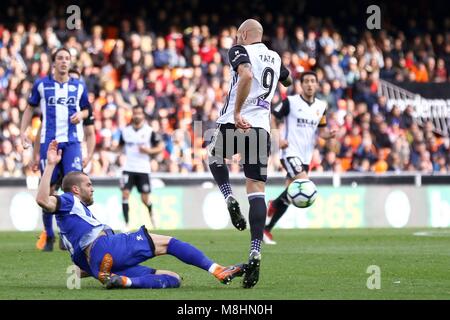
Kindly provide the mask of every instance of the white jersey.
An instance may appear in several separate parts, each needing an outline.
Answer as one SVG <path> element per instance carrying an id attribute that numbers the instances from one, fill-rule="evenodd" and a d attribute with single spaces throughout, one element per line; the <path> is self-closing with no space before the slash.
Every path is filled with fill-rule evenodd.
<path id="1" fill-rule="evenodd" d="M 231 66 L 232 66 L 232 79 L 228 95 L 224 106 L 221 111 L 217 122 L 222 124 L 229 123 L 234 124 L 234 113 L 239 77 L 237 71 L 238 66 L 243 63 L 250 63 L 253 76 L 250 92 L 241 109 L 241 116 L 249 122 L 252 127 L 257 127 L 262 128 L 270 133 L 270 111 L 271 101 L 276 90 L 278 81 L 284 81 L 289 75 L 287 69 L 282 65 L 280 56 L 276 52 L 269 49 L 262 43 L 257 43 L 245 46 L 239 45 L 233 46 L 228 53 Z"/>
<path id="2" fill-rule="evenodd" d="M 281 158 L 296 157 L 300 158 L 302 164 L 309 165 L 311 160 L 316 141 L 316 131 L 318 127 L 326 126 L 326 113 L 327 105 L 325 101 L 315 98 L 312 104 L 305 101 L 301 95 L 289 96 L 281 103 L 273 109 L 273 114 L 280 119 L 284 119 L 284 128 L 281 134 L 281 138 L 288 141 L 288 147 L 280 151 Z"/>
<path id="3" fill-rule="evenodd" d="M 126 161 L 122 171 L 151 174 L 150 155 L 139 151 L 139 146 L 149 147 L 153 147 L 160 142 L 160 138 L 146 122 L 142 127 L 136 130 L 130 124 L 121 131 L 120 145 L 124 146 Z"/>

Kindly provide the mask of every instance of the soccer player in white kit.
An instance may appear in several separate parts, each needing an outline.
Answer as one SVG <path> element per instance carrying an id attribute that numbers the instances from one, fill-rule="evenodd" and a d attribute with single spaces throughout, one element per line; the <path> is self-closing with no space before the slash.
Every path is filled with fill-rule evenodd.
<path id="1" fill-rule="evenodd" d="M 242 23 L 237 32 L 237 44 L 230 49 L 228 53 L 232 71 L 232 80 L 229 92 L 224 106 L 217 121 L 218 127 L 210 143 L 208 152 L 210 170 L 226 201 L 233 225 L 239 230 L 245 230 L 246 222 L 240 211 L 239 205 L 232 193 L 228 169 L 224 161 L 225 158 L 230 159 L 235 154 L 239 153 L 246 178 L 246 187 L 250 206 L 249 217 L 251 232 L 251 246 L 248 266 L 245 273 L 243 284 L 244 288 L 251 288 L 258 282 L 261 257 L 260 253 L 266 214 L 265 191 L 265 183 L 267 179 L 267 162 L 270 149 L 270 114 L 271 102 L 279 80 L 285 87 L 292 83 L 288 70 L 282 65 L 280 56 L 275 52 L 267 48 L 262 42 L 263 29 L 260 23 L 252 19 L 248 19 Z"/>
<path id="2" fill-rule="evenodd" d="M 302 74 L 300 78 L 302 90 L 302 94 L 298 95 L 289 96 L 273 109 L 272 114 L 279 120 L 284 120 L 283 136 L 280 142 L 281 163 L 287 172 L 286 185 L 286 189 L 274 200 L 269 202 L 268 209 L 268 217 L 271 219 L 264 229 L 264 235 L 263 239 L 266 244 L 276 244 L 271 233 L 273 227 L 286 211 L 289 205 L 289 201 L 287 197 L 287 189 L 290 183 L 297 179 L 308 179 L 309 166 L 315 146 L 316 138 L 316 131 L 319 127 L 319 136 L 324 139 L 330 139 L 335 137 L 336 131 L 327 129 L 326 115 L 327 103 L 315 97 L 318 85 L 317 76 L 314 72 L 309 71 Z"/>
<path id="3" fill-rule="evenodd" d="M 153 227 L 155 229 L 155 223 L 152 211 L 152 205 L 150 200 L 151 186 L 150 182 L 151 166 L 150 162 L 151 156 L 159 153 L 163 150 L 164 146 L 160 136 L 147 124 L 143 107 L 139 105 L 132 107 L 132 123 L 121 130 L 119 145 L 124 148 L 126 157 L 126 162 L 123 168 L 121 181 L 122 199 L 122 207 L 127 229 L 128 231 L 129 211 L 129 206 L 128 202 L 131 190 L 135 185 L 141 195 L 141 199 L 148 210 Z"/>

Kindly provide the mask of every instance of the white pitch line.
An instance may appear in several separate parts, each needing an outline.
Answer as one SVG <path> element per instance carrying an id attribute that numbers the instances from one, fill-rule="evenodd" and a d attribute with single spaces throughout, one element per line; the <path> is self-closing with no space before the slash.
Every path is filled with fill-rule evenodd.
<path id="1" fill-rule="evenodd" d="M 450 236 L 450 231 L 421 231 L 413 233 L 414 236 L 427 236 L 431 237 L 442 236 Z"/>

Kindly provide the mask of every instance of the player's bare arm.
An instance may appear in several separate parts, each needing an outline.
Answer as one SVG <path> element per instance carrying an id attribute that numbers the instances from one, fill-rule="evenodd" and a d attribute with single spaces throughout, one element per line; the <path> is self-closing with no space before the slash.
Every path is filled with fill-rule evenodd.
<path id="1" fill-rule="evenodd" d="M 41 178 L 41 181 L 39 185 L 37 194 L 36 201 L 40 207 L 47 211 L 51 213 L 56 211 L 57 207 L 57 199 L 55 196 L 51 196 L 50 184 L 51 182 L 51 177 L 56 166 L 61 159 L 62 154 L 62 150 L 58 150 L 58 144 L 56 140 L 53 140 L 49 145 L 47 153 L 47 163 Z"/>
<path id="2" fill-rule="evenodd" d="M 87 109 L 83 109 L 85 110 L 82 110 L 73 114 L 70 119 L 72 124 L 77 124 L 84 120 L 85 119 L 87 119 L 89 115 L 89 110 Z"/>
<path id="3" fill-rule="evenodd" d="M 330 129 L 326 127 L 320 127 L 319 130 L 319 136 L 323 139 L 328 140 L 333 138 L 336 136 L 337 130 L 335 129 Z"/>
<path id="4" fill-rule="evenodd" d="M 271 136 L 272 136 L 274 140 L 272 141 L 278 141 L 279 143 L 279 147 L 280 149 L 284 149 L 288 147 L 288 141 L 284 139 L 281 138 L 279 126 L 279 122 L 275 117 L 271 117 Z"/>
<path id="5" fill-rule="evenodd" d="M 31 122 L 33 111 L 32 112 L 32 108 L 29 104 L 25 109 L 22 118 L 20 128 L 20 135 L 22 143 L 23 148 L 26 149 L 30 147 L 31 146 L 31 142 L 26 133 Z"/>
<path id="6" fill-rule="evenodd" d="M 293 82 L 292 78 L 288 69 L 282 64 L 281 63 L 280 71 L 280 75 L 279 82 L 285 87 L 286 87 L 290 86 Z"/>
<path id="7" fill-rule="evenodd" d="M 90 161 L 92 159 L 95 148 L 96 141 L 95 138 L 95 130 L 94 125 L 85 125 L 84 127 L 83 125 L 84 135 L 87 147 L 87 154 L 85 158 L 83 158 L 83 168 L 85 168 Z"/>
<path id="8" fill-rule="evenodd" d="M 41 124 L 36 135 L 33 145 L 32 159 L 30 165 L 30 166 L 33 171 L 37 171 L 39 170 L 40 152 L 40 139 L 42 128 L 42 124 Z"/>
<path id="9" fill-rule="evenodd" d="M 150 155 L 154 155 L 159 153 L 163 151 L 165 145 L 162 141 L 160 142 L 159 142 L 157 146 L 153 147 L 140 146 L 139 149 L 141 153 L 144 153 Z"/>
<path id="10" fill-rule="evenodd" d="M 251 63 L 243 63 L 238 66 L 237 72 L 239 76 L 239 80 L 237 88 L 236 97 L 236 103 L 234 112 L 235 124 L 236 127 L 245 130 L 251 127 L 250 123 L 243 118 L 241 116 L 240 112 L 242 107 L 250 92 L 252 82 L 253 74 L 251 70 Z"/>
<path id="11" fill-rule="evenodd" d="M 279 82 L 285 87 L 288 87 L 292 85 L 293 81 L 292 77 L 290 75 L 284 80 Z"/>

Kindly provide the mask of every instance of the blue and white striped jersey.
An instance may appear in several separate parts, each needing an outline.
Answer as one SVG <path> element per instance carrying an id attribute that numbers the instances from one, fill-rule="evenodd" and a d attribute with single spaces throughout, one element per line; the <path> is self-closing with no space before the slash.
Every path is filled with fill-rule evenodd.
<path id="1" fill-rule="evenodd" d="M 110 230 L 111 228 L 97 220 L 90 211 L 87 206 L 71 193 L 65 193 L 57 196 L 57 209 L 55 213 L 57 224 L 60 230 L 62 240 L 64 244 L 69 251 L 73 260 L 79 262 L 84 260 L 84 255 L 83 250 L 97 238 L 101 231 Z"/>
<path id="2" fill-rule="evenodd" d="M 90 104 L 88 98 L 88 93 L 84 83 L 77 79 L 70 78 L 68 82 L 62 83 L 57 82 L 51 75 L 43 78 L 36 80 L 33 86 L 28 102 L 32 107 L 41 107 L 42 117 L 42 126 L 40 143 L 47 143 L 55 139 L 58 143 L 65 142 L 81 142 L 83 139 L 83 126 L 82 122 L 73 125 L 70 121 L 70 117 L 81 110 L 90 109 Z"/>

